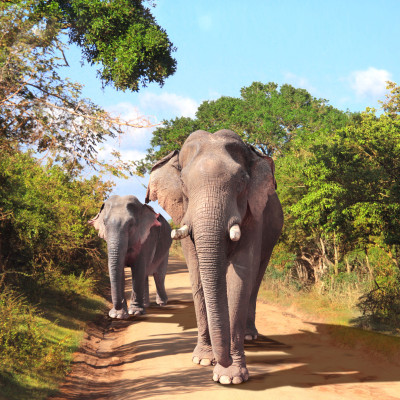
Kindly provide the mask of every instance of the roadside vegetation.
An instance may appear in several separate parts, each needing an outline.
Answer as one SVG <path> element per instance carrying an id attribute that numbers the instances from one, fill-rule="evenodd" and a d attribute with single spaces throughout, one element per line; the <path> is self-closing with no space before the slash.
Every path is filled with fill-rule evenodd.
<path id="1" fill-rule="evenodd" d="M 95 318 L 104 307 L 105 301 L 99 294 L 107 281 L 106 251 L 102 242 L 90 229 L 87 220 L 96 213 L 110 186 L 95 177 L 88 179 L 73 178 L 58 165 L 42 165 L 31 154 L 15 151 L 4 151 L 0 158 L 0 316 L 0 391 L 6 398 L 31 399 L 46 397 L 49 390 L 56 388 L 59 381 L 65 374 L 73 351 L 77 349 L 87 323 Z"/>
<path id="2" fill-rule="evenodd" d="M 97 150 L 99 145 L 124 133 L 127 128 L 149 126 L 146 121 L 123 121 L 82 96 L 82 85 L 61 77 L 61 69 L 68 68 L 68 41 L 82 47 L 83 61 L 96 66 L 102 85 L 112 85 L 118 90 L 136 91 L 152 82 L 160 84 L 175 72 L 174 46 L 152 16 L 149 1 L 17 0 L 0 3 L 0 394 L 9 399 L 41 399 L 53 392 L 67 371 L 72 352 L 77 348 L 87 322 L 96 318 L 103 309 L 105 300 L 101 296 L 108 281 L 104 243 L 86 221 L 94 216 L 113 186 L 106 174 L 126 177 L 147 172 L 156 161 L 175 149 L 179 149 L 188 135 L 198 128 L 213 132 L 225 128 L 234 130 L 259 151 L 274 158 L 279 194 L 285 214 L 285 227 L 268 269 L 263 289 L 269 299 L 296 304 L 307 312 L 319 314 L 333 322 L 399 335 L 400 318 L 400 86 L 388 82 L 388 94 L 379 111 L 368 109 L 359 114 L 335 109 L 327 100 L 315 98 L 305 90 L 286 85 L 256 82 L 242 89 L 238 98 L 226 97 L 201 103 L 195 118 L 174 118 L 154 131 L 151 146 L 145 159 L 135 164 L 122 160 L 118 152 L 114 152 L 110 161 L 99 160 Z M 175 244 L 171 253 L 180 254 L 179 245 Z"/>
<path id="3" fill-rule="evenodd" d="M 176 62 L 171 55 L 175 50 L 166 33 L 155 21 L 150 11 L 151 2 L 127 0 L 123 1 L 62 0 L 17 0 L 1 2 L 0 7 L 0 398 L 15 399 L 43 399 L 56 390 L 68 369 L 72 354 L 80 344 L 87 323 L 97 318 L 105 306 L 105 287 L 108 283 L 105 244 L 87 223 L 98 211 L 113 185 L 106 176 L 128 177 L 134 173 L 134 164 L 121 159 L 120 154 L 114 151 L 108 160 L 99 159 L 97 151 L 101 144 L 124 133 L 126 129 L 150 126 L 145 118 L 127 122 L 111 114 L 82 96 L 82 85 L 63 77 L 69 66 L 67 42 L 78 45 L 82 51 L 82 61 L 96 66 L 102 85 L 112 85 L 118 90 L 137 91 L 152 81 L 162 85 L 165 79 L 175 72 Z"/>
<path id="4" fill-rule="evenodd" d="M 177 118 L 163 122 L 165 126 L 155 129 L 146 158 L 138 166 L 139 173 L 147 171 L 155 161 L 181 146 L 188 135 L 197 128 L 212 132 L 226 128 L 236 132 L 263 154 L 271 156 L 275 162 L 278 191 L 285 217 L 284 229 L 267 270 L 264 289 L 269 292 L 271 301 L 280 299 L 286 303 L 296 303 L 307 311 L 334 318 L 353 326 L 399 334 L 400 324 L 400 87 L 389 81 L 386 100 L 382 102 L 382 110 L 367 109 L 359 114 L 335 109 L 324 99 L 317 99 L 305 90 L 285 84 L 255 82 L 240 90 L 240 98 L 222 97 L 214 101 L 205 101 L 199 106 L 195 118 Z"/>

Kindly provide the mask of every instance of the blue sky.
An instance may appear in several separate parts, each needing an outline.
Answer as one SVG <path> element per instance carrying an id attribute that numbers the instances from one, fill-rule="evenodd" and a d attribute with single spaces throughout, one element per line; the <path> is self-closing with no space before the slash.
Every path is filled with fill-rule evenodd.
<path id="1" fill-rule="evenodd" d="M 80 55 L 78 49 L 71 49 L 67 56 L 71 66 L 66 72 L 70 77 L 84 84 L 84 96 L 89 97 L 101 106 L 124 117 L 132 118 L 136 115 L 146 115 L 154 122 L 181 116 L 193 116 L 201 101 L 215 99 L 223 95 L 238 97 L 242 87 L 250 85 L 253 81 L 284 83 L 307 89 L 314 97 L 327 99 L 334 106 L 342 110 L 361 111 L 368 107 L 379 107 L 378 100 L 384 98 L 386 79 L 400 83 L 400 0 L 255 0 L 248 2 L 237 0 L 205 0 L 194 2 L 179 0 L 157 0 L 153 13 L 157 21 L 166 31 L 176 47 L 177 71 L 161 88 L 153 84 L 137 93 L 119 92 L 110 87 L 102 91 L 100 82 L 96 77 L 95 67 L 80 66 Z M 149 146 L 151 129 L 142 129 L 130 132 L 117 146 L 124 156 L 136 159 L 141 158 Z M 143 202 L 147 179 L 134 178 L 127 182 L 118 181 L 114 193 L 119 194 L 135 194 Z M 115 145 L 110 143 L 104 150 L 105 155 L 109 147 Z"/>

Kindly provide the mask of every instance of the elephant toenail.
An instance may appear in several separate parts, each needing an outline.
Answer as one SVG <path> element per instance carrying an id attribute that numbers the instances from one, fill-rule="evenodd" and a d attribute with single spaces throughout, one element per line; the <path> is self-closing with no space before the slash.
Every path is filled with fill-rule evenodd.
<path id="1" fill-rule="evenodd" d="M 196 356 L 192 358 L 192 362 L 196 364 L 199 364 L 200 362 L 199 358 Z"/>
<path id="2" fill-rule="evenodd" d="M 243 382 L 243 379 L 240 377 L 235 377 L 232 379 L 232 383 L 235 384 L 239 384 Z"/>
<path id="3" fill-rule="evenodd" d="M 207 359 L 203 359 L 200 361 L 200 365 L 205 366 L 210 366 L 211 364 L 211 360 Z"/>
<path id="4" fill-rule="evenodd" d="M 213 381 L 218 382 L 219 380 L 218 374 L 213 374 Z"/>
<path id="5" fill-rule="evenodd" d="M 219 380 L 220 383 L 223 384 L 231 384 L 231 380 L 229 376 L 221 376 L 221 378 Z"/>

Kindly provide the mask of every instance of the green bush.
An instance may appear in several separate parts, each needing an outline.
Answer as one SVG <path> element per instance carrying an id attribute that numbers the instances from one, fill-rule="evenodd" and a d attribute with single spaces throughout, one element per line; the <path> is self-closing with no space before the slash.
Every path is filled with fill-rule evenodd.
<path id="1" fill-rule="evenodd" d="M 79 178 L 76 173 L 51 162 L 44 166 L 29 153 L 24 153 L 14 149 L 0 152 L 0 379 L 1 391 L 8 398 L 45 398 L 54 389 L 68 367 L 71 352 L 75 350 L 82 335 L 82 330 L 88 321 L 93 320 L 103 305 L 102 301 L 92 294 L 107 279 L 106 248 L 94 229 L 87 224 L 88 220 L 96 215 L 111 186 L 97 177 Z"/>
<path id="2" fill-rule="evenodd" d="M 105 273 L 105 249 L 104 244 L 87 222 L 92 217 L 97 214 L 98 210 L 110 188 L 110 184 L 104 183 L 97 177 L 86 179 L 79 179 L 56 164 L 43 166 L 28 153 L 15 152 L 1 154 L 0 163 L 0 271 L 6 284 L 11 284 L 24 288 L 29 288 L 25 279 L 27 275 L 39 282 L 44 280 L 49 274 L 45 272 L 55 268 L 62 275 L 73 274 L 77 276 L 88 271 Z"/>
<path id="3" fill-rule="evenodd" d="M 32 307 L 24 297 L 6 288 L 0 295 L 0 315 L 2 316 L 0 322 L 0 375 L 12 374 L 23 370 L 25 374 L 29 374 L 40 371 L 53 373 L 65 369 L 66 364 L 65 355 L 66 349 L 62 342 L 53 343 L 46 339 L 45 327 L 38 317 L 39 315 L 35 307 Z"/>

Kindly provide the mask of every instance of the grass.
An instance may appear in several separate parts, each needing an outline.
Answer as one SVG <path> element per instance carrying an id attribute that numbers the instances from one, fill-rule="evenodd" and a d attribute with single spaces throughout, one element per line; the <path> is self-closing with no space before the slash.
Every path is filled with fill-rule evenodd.
<path id="1" fill-rule="evenodd" d="M 384 326 L 376 327 L 376 331 L 358 327 L 356 321 L 360 320 L 360 312 L 356 306 L 362 293 L 361 286 L 353 286 L 345 284 L 338 288 L 321 293 L 321 287 L 315 287 L 304 290 L 289 285 L 278 280 L 272 281 L 268 278 L 268 284 L 265 280 L 260 289 L 259 300 L 293 310 L 303 317 L 316 322 L 321 330 L 330 336 L 331 342 L 340 347 L 359 349 L 365 353 L 388 360 L 400 366 L 400 335 L 387 334 Z"/>
<path id="2" fill-rule="evenodd" d="M 358 296 L 352 293 L 350 297 L 346 299 L 337 298 L 334 300 L 329 296 L 323 296 L 316 289 L 307 291 L 299 291 L 293 290 L 291 291 L 287 288 L 280 290 L 276 288 L 270 289 L 265 283 L 261 286 L 258 299 L 269 303 L 273 303 L 287 308 L 292 307 L 299 310 L 303 314 L 311 316 L 316 320 L 334 324 L 349 325 L 351 320 L 359 316 L 359 312 L 355 306 Z"/>
<path id="3" fill-rule="evenodd" d="M 169 253 L 169 256 L 175 257 L 181 260 L 185 261 L 185 256 L 184 258 L 183 251 L 181 246 L 181 242 L 178 240 L 174 240 L 171 245 Z"/>
<path id="4" fill-rule="evenodd" d="M 6 400 L 38 400 L 45 399 L 56 392 L 68 371 L 73 354 L 79 347 L 84 335 L 84 330 L 89 322 L 103 314 L 106 303 L 105 299 L 93 293 L 91 286 L 93 282 L 89 283 L 81 277 L 77 277 L 76 281 L 70 276 L 64 283 L 68 288 L 66 295 L 66 288 L 56 284 L 41 292 L 40 302 L 33 306 L 25 296 L 20 295 L 14 290 L 7 288 L 0 294 L 0 311 L 2 318 L 0 333 L 0 393 Z"/>

